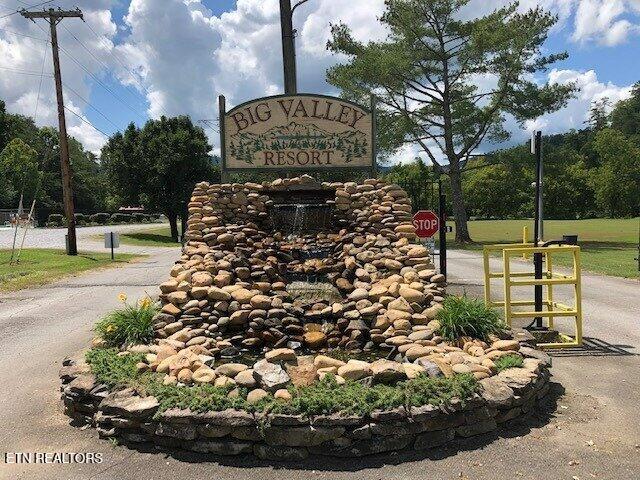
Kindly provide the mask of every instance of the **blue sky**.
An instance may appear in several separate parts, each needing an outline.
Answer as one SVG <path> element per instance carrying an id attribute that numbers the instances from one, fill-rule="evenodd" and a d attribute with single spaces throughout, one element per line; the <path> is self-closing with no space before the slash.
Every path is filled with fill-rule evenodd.
<path id="1" fill-rule="evenodd" d="M 134 121 L 140 125 L 148 118 L 164 114 L 190 114 L 194 120 L 217 117 L 216 96 L 224 93 L 231 104 L 282 91 L 278 6 L 277 0 L 89 0 L 80 3 L 89 27 L 76 20 L 65 20 L 59 34 L 61 44 L 66 51 L 62 56 L 63 78 L 69 88 L 65 93 L 72 106 L 85 122 L 73 117 L 69 118 L 73 135 L 81 139 L 90 150 L 97 151 L 108 135 Z M 634 0 L 522 0 L 522 7 L 541 5 L 559 16 L 559 23 L 552 31 L 545 47 L 548 52 L 568 51 L 569 59 L 557 63 L 554 71 L 540 77 L 537 81 L 575 81 L 582 89 L 578 97 L 563 110 L 530 123 L 527 128 L 542 128 L 550 133 L 581 127 L 591 102 L 605 96 L 615 101 L 628 95 L 630 86 L 639 79 L 640 1 Z M 45 76 L 41 87 L 36 73 L 42 69 L 42 55 L 47 56 L 45 37 L 47 32 L 16 15 L 0 19 L 0 69 L 0 98 L 5 99 L 10 110 L 32 115 L 37 111 L 39 124 L 55 124 L 55 100 L 51 79 Z M 324 71 L 337 60 L 324 49 L 331 22 L 343 21 L 352 26 L 359 39 L 380 38 L 383 32 L 376 19 L 383 9 L 383 0 L 311 0 L 297 12 L 295 22 L 300 34 L 298 38 L 299 90 L 328 93 L 330 88 L 324 81 Z M 471 8 L 487 11 L 506 3 L 498 0 L 472 0 Z M 0 0 L 0 16 L 25 4 L 25 0 Z M 514 141 L 526 138 L 527 133 L 512 123 Z M 398 161 L 414 158 L 416 152 L 410 149 L 398 155 Z M 55 4 L 68 8 L 76 5 L 77 0 L 56 0 Z M 217 142 L 216 134 L 210 130 L 210 137 L 215 150 Z M 45 68 L 50 71 L 51 59 L 45 58 Z M 83 44 L 72 37 L 71 31 Z"/>

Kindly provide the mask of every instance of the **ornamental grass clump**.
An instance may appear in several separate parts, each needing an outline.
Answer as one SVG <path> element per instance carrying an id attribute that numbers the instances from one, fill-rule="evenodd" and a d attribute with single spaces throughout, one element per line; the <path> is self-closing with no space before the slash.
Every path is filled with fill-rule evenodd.
<path id="1" fill-rule="evenodd" d="M 153 338 L 153 318 L 158 310 L 149 297 L 144 298 L 138 302 L 131 304 L 126 303 L 127 298 L 125 294 L 120 294 L 119 298 L 124 305 L 124 307 L 110 313 L 96 324 L 95 330 L 106 343 L 107 347 L 121 347 L 129 345 L 149 343 Z"/>
<path id="2" fill-rule="evenodd" d="M 453 341 L 465 336 L 486 340 L 492 334 L 497 334 L 505 330 L 506 326 L 499 312 L 495 309 L 487 307 L 483 301 L 466 297 L 450 296 L 443 301 L 443 307 L 438 313 L 436 317 L 440 324 L 439 333 L 447 339 Z"/>

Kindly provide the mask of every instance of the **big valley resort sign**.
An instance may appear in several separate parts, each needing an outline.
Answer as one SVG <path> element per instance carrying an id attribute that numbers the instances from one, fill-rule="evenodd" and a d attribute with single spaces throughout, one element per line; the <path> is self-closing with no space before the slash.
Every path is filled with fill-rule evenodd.
<path id="1" fill-rule="evenodd" d="M 227 170 L 254 170 L 275 169 L 279 170 L 302 169 L 328 169 L 339 167 L 371 168 L 373 164 L 374 146 L 373 117 L 371 111 L 351 102 L 332 97 L 304 94 L 300 95 L 267 97 L 242 104 L 224 114 L 222 139 L 224 146 L 223 167 Z"/>

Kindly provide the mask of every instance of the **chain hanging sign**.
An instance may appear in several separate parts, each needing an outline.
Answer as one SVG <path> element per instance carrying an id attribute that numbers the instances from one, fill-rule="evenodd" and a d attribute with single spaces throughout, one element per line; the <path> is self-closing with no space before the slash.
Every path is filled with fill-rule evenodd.
<path id="1" fill-rule="evenodd" d="M 356 168 L 373 170 L 375 163 L 375 131 L 373 105 L 368 109 L 347 100 L 321 95 L 302 94 L 267 97 L 244 103 L 226 112 L 224 97 L 219 97 L 223 171 L 268 170 L 327 170 L 337 168 Z"/>

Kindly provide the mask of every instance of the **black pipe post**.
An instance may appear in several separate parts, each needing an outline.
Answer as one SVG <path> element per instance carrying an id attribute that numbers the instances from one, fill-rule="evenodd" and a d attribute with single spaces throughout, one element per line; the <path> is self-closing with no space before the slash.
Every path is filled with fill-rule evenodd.
<path id="1" fill-rule="evenodd" d="M 537 131 L 533 140 L 534 144 L 533 147 L 536 158 L 536 172 L 535 195 L 534 244 L 535 248 L 539 246 L 540 234 L 541 196 L 542 168 L 542 131 Z M 543 292 L 542 285 L 534 285 L 534 301 L 535 312 L 542 312 L 542 302 Z M 534 273 L 535 279 L 542 279 L 542 253 L 534 253 Z M 541 315 L 534 318 L 535 329 L 542 329 L 543 324 Z"/>
<path id="2" fill-rule="evenodd" d="M 446 235 L 447 231 L 446 220 L 446 197 L 442 191 L 442 181 L 438 179 L 438 185 L 439 207 L 438 211 L 439 219 L 439 257 L 440 273 L 444 275 L 446 281 L 447 273 L 447 246 Z"/>

